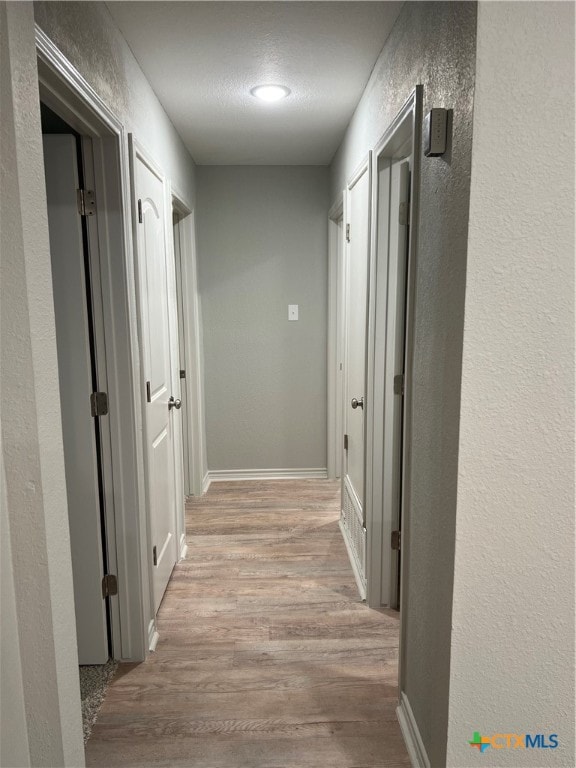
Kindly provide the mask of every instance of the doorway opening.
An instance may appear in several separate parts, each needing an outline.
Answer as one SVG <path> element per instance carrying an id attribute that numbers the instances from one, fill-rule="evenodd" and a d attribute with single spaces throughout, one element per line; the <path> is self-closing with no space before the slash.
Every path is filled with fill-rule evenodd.
<path id="1" fill-rule="evenodd" d="M 53 215 L 68 217 L 59 227 L 50 226 L 51 251 L 55 251 L 53 236 L 76 241 L 76 252 L 54 272 L 60 287 L 54 286 L 57 334 L 74 332 L 76 346 L 58 343 L 59 364 L 61 349 L 69 354 L 68 366 L 72 376 L 83 376 L 83 385 L 70 378 L 68 390 L 61 388 L 63 433 L 69 420 L 72 430 L 84 424 L 84 453 L 67 451 L 66 472 L 67 486 L 75 479 L 91 488 L 91 522 L 82 533 L 82 544 L 92 555 L 90 570 L 80 551 L 73 552 L 75 590 L 84 578 L 90 589 L 90 599 L 82 606 L 76 601 L 80 661 L 86 663 L 95 657 L 85 655 L 83 635 L 96 614 L 101 622 L 91 641 L 98 637 L 100 660 L 142 661 L 146 655 L 147 621 L 150 610 L 146 571 L 142 567 L 142 554 L 147 547 L 145 522 L 142 518 L 144 492 L 142 450 L 137 441 L 140 388 L 135 385 L 138 368 L 136 333 L 132 314 L 135 303 L 130 231 L 124 211 L 129 210 L 128 163 L 123 145 L 124 129 L 118 120 L 48 38 L 38 27 L 36 31 L 39 94 L 45 119 L 46 166 L 53 162 L 54 188 L 49 195 L 67 194 L 66 206 Z M 68 182 L 57 160 L 65 157 Z M 86 467 L 92 466 L 92 473 L 81 474 L 80 458 Z M 71 525 L 73 550 L 78 542 Z M 88 502 L 81 513 L 88 515 Z M 81 417 L 72 418 L 76 408 Z M 66 272 L 71 264 L 76 272 Z"/>
<path id="2" fill-rule="evenodd" d="M 369 543 L 367 600 L 371 607 L 384 606 L 400 610 L 403 577 L 406 573 L 407 557 L 402 557 L 400 552 L 407 552 L 408 521 L 407 504 L 410 446 L 410 403 L 412 359 L 412 326 L 419 184 L 419 124 L 422 108 L 422 88 L 418 86 L 375 148 L 373 160 L 374 177 L 372 251 L 368 354 L 368 396 L 372 406 L 367 433 L 367 495 L 369 499 L 368 532 Z"/>
<path id="3" fill-rule="evenodd" d="M 95 203 L 88 197 L 93 194 L 93 159 L 90 139 L 82 136 L 45 105 L 41 104 L 45 175 L 49 229 L 65 465 L 72 560 L 79 664 L 84 665 L 105 664 L 109 658 L 112 645 L 109 595 L 104 591 L 109 559 L 107 545 L 101 419 L 107 412 L 106 357 L 98 320 L 102 312 L 99 286 L 98 241 L 95 229 Z"/>
<path id="4" fill-rule="evenodd" d="M 344 193 L 343 218 L 343 260 L 339 261 L 338 234 L 341 206 L 337 202 L 330 214 L 330 337 L 333 350 L 329 372 L 329 392 L 336 393 L 337 338 L 342 327 L 343 387 L 338 399 L 343 417 L 340 427 L 333 427 L 328 444 L 335 452 L 339 439 L 343 445 L 341 527 L 360 594 L 369 607 L 400 619 L 399 681 L 400 702 L 403 688 L 402 659 L 406 637 L 404 622 L 409 567 L 412 356 L 420 169 L 420 153 L 423 88 L 417 86 L 377 145 L 352 176 Z M 331 400 L 328 412 L 336 426 L 337 405 Z M 333 276 L 335 264 L 340 282 Z"/>
<path id="5" fill-rule="evenodd" d="M 376 306 L 377 320 L 380 324 L 379 331 L 385 330 L 380 326 L 385 325 L 386 344 L 384 349 L 378 348 L 378 359 L 375 365 L 380 373 L 374 390 L 383 394 L 383 414 L 384 434 L 383 457 L 383 529 L 380 603 L 399 610 L 402 477 L 401 464 L 403 443 L 404 385 L 406 346 L 406 301 L 408 254 L 407 250 L 409 224 L 407 215 L 412 159 L 411 136 L 406 143 L 391 156 L 379 155 L 376 168 L 379 209 L 376 257 L 386 282 L 386 304 L 384 312 Z M 389 551 L 389 563 L 386 557 L 386 544 Z"/>
<path id="6" fill-rule="evenodd" d="M 172 240 L 175 265 L 179 347 L 179 370 L 182 405 L 181 433 L 183 464 L 184 496 L 200 496 L 206 491 L 208 482 L 204 419 L 204 408 L 201 347 L 202 341 L 200 301 L 199 296 L 196 245 L 195 210 L 173 191 L 172 196 Z M 182 530 L 181 541 L 181 558 L 185 550 L 185 534 Z"/>

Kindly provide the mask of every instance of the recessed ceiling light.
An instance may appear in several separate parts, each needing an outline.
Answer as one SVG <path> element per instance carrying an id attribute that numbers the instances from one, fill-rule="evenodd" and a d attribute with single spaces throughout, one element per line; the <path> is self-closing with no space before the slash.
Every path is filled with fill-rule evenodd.
<path id="1" fill-rule="evenodd" d="M 267 84 L 269 85 L 263 85 L 257 86 L 251 89 L 251 94 L 261 100 L 267 102 L 276 102 L 288 96 L 291 92 L 289 88 L 279 85 Z"/>

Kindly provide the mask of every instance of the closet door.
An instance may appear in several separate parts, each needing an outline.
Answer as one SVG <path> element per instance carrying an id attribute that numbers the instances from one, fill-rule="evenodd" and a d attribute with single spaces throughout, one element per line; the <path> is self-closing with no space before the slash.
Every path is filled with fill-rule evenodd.
<path id="1" fill-rule="evenodd" d="M 73 134 L 57 134 L 43 137 L 58 363 L 65 466 L 72 558 L 79 664 L 103 664 L 109 658 L 106 606 L 102 591 L 104 565 L 99 484 L 98 450 L 96 441 L 97 417 L 92 416 L 90 399 L 94 389 L 88 294 L 85 246 L 81 216 L 78 209 L 77 194 L 79 183 L 77 140 Z"/>
<path id="2" fill-rule="evenodd" d="M 182 482 L 181 464 L 176 462 L 175 419 L 180 417 L 181 402 L 179 394 L 177 327 L 172 320 L 177 317 L 174 259 L 167 245 L 167 219 L 164 180 L 161 173 L 136 148 L 133 152 L 134 187 L 136 198 L 137 220 L 136 228 L 139 316 L 145 405 L 144 416 L 144 433 L 149 503 L 153 597 L 154 611 L 158 610 L 177 557 L 176 517 L 177 503 L 176 482 Z"/>

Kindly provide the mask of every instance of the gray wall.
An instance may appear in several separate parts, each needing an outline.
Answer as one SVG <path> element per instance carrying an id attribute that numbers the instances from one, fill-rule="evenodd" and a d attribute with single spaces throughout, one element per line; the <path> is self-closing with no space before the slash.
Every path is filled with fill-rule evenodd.
<path id="1" fill-rule="evenodd" d="M 320 167 L 233 167 L 197 167 L 199 280 L 204 330 L 206 422 L 209 470 L 289 468 L 326 468 L 327 239 L 328 169 Z M 288 322 L 288 304 L 299 304 L 300 320 Z"/>
<path id="2" fill-rule="evenodd" d="M 412 529 L 408 544 L 411 567 L 405 633 L 403 690 L 408 697 L 432 766 L 443 765 L 446 756 L 457 471 L 460 387 L 472 133 L 472 113 L 475 61 L 476 3 L 412 3 L 406 3 L 386 44 L 332 165 L 331 194 L 334 201 L 357 164 L 384 132 L 416 84 L 424 84 L 424 111 L 436 106 L 454 109 L 453 142 L 445 157 L 424 159 L 422 165 L 419 263 L 417 269 L 413 395 L 412 475 L 410 488 Z"/>
<path id="3" fill-rule="evenodd" d="M 478 41 L 462 385 L 457 528 L 454 586 L 448 763 L 455 768 L 472 762 L 486 766 L 576 766 L 574 746 L 574 267 L 574 119 L 574 4 L 561 2 L 480 3 L 478 15 Z M 485 735 L 503 732 L 559 734 L 559 749 L 487 750 L 480 760 L 472 761 L 467 743 L 473 725 Z"/>
<path id="4" fill-rule="evenodd" d="M 0 697 L 1 761 L 5 766 L 84 766 L 84 762 L 70 550 L 49 245 L 32 6 L 28 3 L 1 3 L 0 8 L 0 219 L 0 357 L 1 421 L 0 501 L 2 521 L 2 660 Z"/>
<path id="5" fill-rule="evenodd" d="M 125 126 L 146 149 L 188 204 L 194 205 L 194 164 L 191 156 L 164 110 L 110 14 L 104 2 L 34 2 L 34 13 L 36 22 L 73 64 L 108 106 L 121 120 Z"/>
<path id="6" fill-rule="evenodd" d="M 10 525 L 4 468 L 3 452 L 0 445 L 0 602 L 2 606 L 2 620 L 0 627 L 0 704 L 0 766 L 30 766 L 30 750 L 27 731 L 22 662 L 19 643 L 17 605 L 10 537 Z"/>

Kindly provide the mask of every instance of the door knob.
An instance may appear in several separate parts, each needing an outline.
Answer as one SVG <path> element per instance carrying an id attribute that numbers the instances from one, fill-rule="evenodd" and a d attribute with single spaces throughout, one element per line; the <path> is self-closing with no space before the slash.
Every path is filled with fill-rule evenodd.
<path id="1" fill-rule="evenodd" d="M 169 400 L 168 405 L 169 411 L 173 408 L 177 409 L 178 410 L 182 407 L 182 403 L 180 399 L 175 399 L 172 395 Z"/>
<path id="2" fill-rule="evenodd" d="M 355 398 L 352 399 L 351 404 L 352 409 L 356 409 L 359 407 L 363 409 L 364 403 L 364 399 L 363 397 L 359 399 Z"/>

